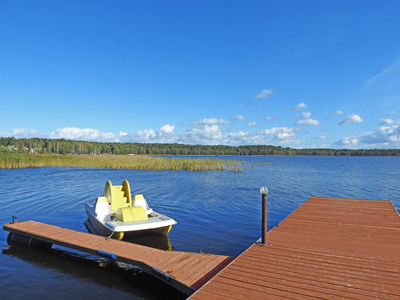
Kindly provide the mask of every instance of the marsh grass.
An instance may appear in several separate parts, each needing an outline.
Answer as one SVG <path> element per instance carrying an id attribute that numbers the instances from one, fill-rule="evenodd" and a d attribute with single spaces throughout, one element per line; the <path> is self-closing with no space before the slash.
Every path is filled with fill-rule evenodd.
<path id="1" fill-rule="evenodd" d="M 126 169 L 151 170 L 176 170 L 199 171 L 221 171 L 226 170 L 236 172 L 242 172 L 241 166 L 243 162 L 235 160 L 227 160 L 207 158 L 182 158 L 178 157 L 174 158 L 143 156 L 129 156 L 125 155 L 107 156 L 79 156 L 71 155 L 39 154 L 15 153 L 0 153 L 0 169 L 22 168 L 35 167 L 72 167 L 95 168 Z"/>

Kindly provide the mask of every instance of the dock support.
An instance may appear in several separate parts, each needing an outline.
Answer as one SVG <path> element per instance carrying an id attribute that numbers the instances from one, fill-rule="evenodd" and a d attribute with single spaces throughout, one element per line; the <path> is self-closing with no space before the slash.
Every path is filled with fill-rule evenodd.
<path id="1" fill-rule="evenodd" d="M 262 222 L 261 226 L 262 234 L 261 244 L 264 245 L 266 244 L 267 225 L 267 200 L 268 188 L 265 186 L 263 186 L 260 190 L 262 197 Z"/>

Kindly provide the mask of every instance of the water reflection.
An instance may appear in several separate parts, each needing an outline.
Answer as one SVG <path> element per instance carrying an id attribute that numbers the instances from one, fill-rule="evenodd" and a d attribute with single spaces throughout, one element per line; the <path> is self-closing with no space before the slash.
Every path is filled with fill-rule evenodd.
<path id="1" fill-rule="evenodd" d="M 123 240 L 129 242 L 145 246 L 159 249 L 164 250 L 171 250 L 173 249 L 171 245 L 170 241 L 167 235 L 151 234 L 153 233 L 146 234 L 142 234 L 138 233 L 140 234 L 126 234 L 126 235 Z"/>
<path id="2" fill-rule="evenodd" d="M 87 254 L 80 253 L 70 249 L 54 248 L 44 251 L 34 250 L 24 247 L 14 245 L 2 248 L 2 254 L 7 256 L 11 259 L 16 259 L 14 272 L 22 271 L 19 266 L 19 261 L 30 264 L 33 268 L 28 268 L 23 265 L 23 270 L 30 269 L 30 276 L 22 281 L 17 285 L 13 284 L 16 281 L 11 280 L 7 286 L 7 277 L 3 278 L 4 280 L 3 284 L 12 292 L 17 288 L 16 295 L 21 299 L 27 299 L 32 298 L 32 287 L 38 285 L 42 278 L 46 278 L 45 283 L 41 287 L 45 295 L 46 290 L 61 299 L 66 299 L 86 297 L 93 298 L 102 297 L 108 290 L 112 290 L 115 297 L 122 299 L 159 299 L 164 298 L 166 290 L 168 295 L 167 299 L 185 299 L 186 296 L 153 277 L 145 273 L 139 268 L 123 263 Z M 56 285 L 58 290 L 53 290 Z M 154 290 L 154 286 L 159 287 Z M 60 281 L 64 283 L 61 286 Z"/>

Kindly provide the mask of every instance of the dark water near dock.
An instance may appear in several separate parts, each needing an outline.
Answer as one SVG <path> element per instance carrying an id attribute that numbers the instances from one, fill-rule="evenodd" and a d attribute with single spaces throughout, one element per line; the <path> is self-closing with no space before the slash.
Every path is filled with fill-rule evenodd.
<path id="1" fill-rule="evenodd" d="M 40 168 L 0 170 L 0 183 L 1 225 L 11 221 L 11 216 L 18 216 L 18 221 L 33 220 L 71 229 L 86 232 L 84 204 L 102 195 L 107 179 L 117 186 L 127 179 L 130 183 L 132 193 L 142 193 L 153 209 L 173 218 L 178 222 L 166 238 L 142 238 L 136 242 L 144 244 L 155 244 L 159 248 L 236 256 L 260 238 L 261 206 L 260 186 L 267 185 L 270 191 L 268 195 L 268 229 L 272 228 L 313 195 L 321 196 L 378 199 L 391 200 L 396 208 L 400 210 L 400 157 L 234 157 L 251 163 L 244 165 L 244 172 L 238 173 L 223 171 L 202 172 L 121 170 L 70 168 Z M 175 298 L 179 296 L 170 289 L 136 269 L 127 266 L 110 263 L 103 259 L 55 246 L 48 254 L 6 246 L 8 232 L 0 230 L 0 240 L 2 251 L 0 258 L 0 298 L 11 297 L 15 299 L 81 298 L 158 299 Z"/>

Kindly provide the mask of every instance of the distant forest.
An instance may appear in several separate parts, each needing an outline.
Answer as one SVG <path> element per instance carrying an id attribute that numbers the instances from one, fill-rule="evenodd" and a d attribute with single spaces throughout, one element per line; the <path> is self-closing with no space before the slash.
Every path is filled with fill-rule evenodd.
<path id="1" fill-rule="evenodd" d="M 118 143 L 94 142 L 59 139 L 33 138 L 26 139 L 24 138 L 19 139 L 12 137 L 2 137 L 0 140 L 0 151 L 26 152 L 43 154 L 47 153 L 62 154 L 89 154 L 93 155 L 108 154 L 120 155 L 129 154 L 168 155 L 209 155 L 213 156 L 226 155 L 238 156 L 249 155 L 267 155 L 290 156 L 298 155 L 311 156 L 400 156 L 400 149 L 361 149 L 357 150 L 343 149 L 297 149 L 286 147 L 263 145 L 230 146 L 218 145 L 196 145 L 153 143 Z"/>

